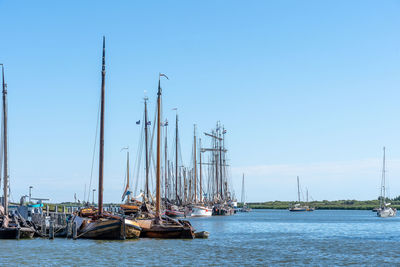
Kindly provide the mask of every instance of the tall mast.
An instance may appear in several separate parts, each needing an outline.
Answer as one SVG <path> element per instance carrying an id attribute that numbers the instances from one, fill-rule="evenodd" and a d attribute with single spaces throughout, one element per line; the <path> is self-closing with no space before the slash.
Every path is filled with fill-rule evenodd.
<path id="1" fill-rule="evenodd" d="M 221 133 L 219 132 L 219 150 L 220 171 L 220 190 L 221 198 L 224 199 L 225 197 L 223 193 L 223 179 L 222 164 L 222 146 Z M 218 131 L 220 131 L 220 124 L 218 127 Z"/>
<path id="2" fill-rule="evenodd" d="M 105 72 L 106 74 L 105 67 L 105 38 L 103 35 L 103 44 L 102 65 L 102 69 L 101 76 L 102 74 L 101 96 L 101 107 L 100 130 L 100 136 L 99 163 L 99 176 L 98 199 L 98 214 L 101 215 L 103 211 L 103 173 L 104 165 L 103 167 L 104 161 L 104 120 L 105 98 Z"/>
<path id="3" fill-rule="evenodd" d="M 159 76 L 158 88 L 157 99 L 157 158 L 156 177 L 156 217 L 160 219 L 161 205 L 161 193 L 160 191 L 161 187 L 160 182 L 161 168 L 160 170 L 161 164 L 161 112 L 161 91 L 160 80 L 161 76 L 165 76 L 167 78 L 165 75 L 160 73 Z"/>
<path id="4" fill-rule="evenodd" d="M 178 162 L 178 113 L 176 113 L 176 127 L 175 132 L 176 130 L 175 137 L 175 173 L 175 200 L 178 201 L 178 167 L 179 169 Z"/>
<path id="5" fill-rule="evenodd" d="M 130 172 L 129 167 L 129 149 L 127 152 L 127 187 L 128 191 L 130 187 L 129 172 Z M 128 194 L 127 199 L 129 203 L 130 200 L 130 194 Z"/>
<path id="6" fill-rule="evenodd" d="M 306 202 L 308 205 L 308 188 L 306 188 Z"/>
<path id="7" fill-rule="evenodd" d="M 196 156 L 197 152 L 196 143 L 196 125 L 194 125 L 194 145 L 193 149 L 194 155 L 194 200 L 196 204 L 197 202 L 197 161 Z"/>
<path id="8" fill-rule="evenodd" d="M 298 194 L 298 201 L 300 204 L 300 193 L 299 180 L 299 176 L 297 176 L 297 180 Z"/>
<path id="9" fill-rule="evenodd" d="M 214 151 L 215 157 L 215 171 L 216 187 L 216 192 L 217 198 L 219 194 L 219 190 L 218 173 L 218 153 L 216 152 L 217 148 L 217 140 L 216 138 L 214 142 L 215 144 L 215 153 Z M 222 199 L 222 196 L 221 197 Z"/>
<path id="10" fill-rule="evenodd" d="M 145 115 L 145 169 L 146 177 L 145 184 L 146 196 L 149 200 L 149 161 L 148 156 L 149 158 L 148 151 L 148 127 L 147 108 L 147 102 L 148 98 L 146 96 L 144 99 L 144 105 L 145 111 L 144 109 Z"/>
<path id="11" fill-rule="evenodd" d="M 9 180 L 8 171 L 8 147 L 7 138 L 8 140 L 7 133 L 7 85 L 5 84 L 4 71 L 4 66 L 5 65 L 1 64 L 2 68 L 2 81 L 3 103 L 3 137 L 4 169 L 4 186 L 3 190 L 4 198 L 4 212 L 5 216 L 8 216 L 8 178 Z"/>
<path id="12" fill-rule="evenodd" d="M 202 159 L 201 142 L 201 138 L 199 139 L 199 143 L 200 149 L 199 147 L 200 155 L 199 153 L 200 159 L 199 158 L 200 162 L 199 168 L 200 168 L 199 172 L 200 176 L 200 203 L 204 202 L 203 201 L 202 180 Z"/>
<path id="13" fill-rule="evenodd" d="M 168 181 L 168 167 L 167 152 L 167 135 L 168 121 L 166 120 L 164 124 L 165 130 L 165 156 L 164 154 L 165 160 L 165 165 L 164 163 L 165 169 L 165 189 L 164 191 L 165 195 L 165 199 L 167 199 Z"/>
<path id="14" fill-rule="evenodd" d="M 385 147 L 383 147 L 383 162 L 382 175 L 382 179 L 381 194 L 381 198 L 380 203 L 381 201 L 381 205 L 382 207 L 385 203 L 386 188 L 385 187 L 385 171 L 386 173 L 385 168 Z"/>
<path id="15" fill-rule="evenodd" d="M 244 194 L 245 196 L 244 183 L 244 174 L 243 172 L 242 183 L 242 188 L 241 197 L 241 201 L 244 205 L 245 199 Z"/>

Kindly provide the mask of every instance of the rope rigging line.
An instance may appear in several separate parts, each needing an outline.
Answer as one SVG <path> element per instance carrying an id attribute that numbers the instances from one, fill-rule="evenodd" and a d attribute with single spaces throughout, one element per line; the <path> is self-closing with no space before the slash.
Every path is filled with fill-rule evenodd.
<path id="1" fill-rule="evenodd" d="M 95 159 L 96 147 L 97 143 L 98 131 L 99 125 L 100 111 L 101 99 L 99 100 L 98 109 L 97 120 L 96 127 L 95 142 L 94 142 L 92 158 L 91 169 L 90 180 L 88 190 L 89 190 L 87 203 L 88 202 L 89 204 L 90 198 L 91 186 L 93 174 L 94 163 Z"/>

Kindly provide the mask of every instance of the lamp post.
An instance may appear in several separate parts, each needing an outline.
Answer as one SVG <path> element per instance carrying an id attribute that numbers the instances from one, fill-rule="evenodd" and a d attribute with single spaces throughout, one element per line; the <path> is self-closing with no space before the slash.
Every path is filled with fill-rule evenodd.
<path id="1" fill-rule="evenodd" d="M 93 194 L 92 203 L 94 206 L 94 197 L 96 189 L 93 189 Z"/>
<path id="2" fill-rule="evenodd" d="M 33 187 L 34 186 L 29 186 L 29 204 L 31 201 L 31 191 Z"/>

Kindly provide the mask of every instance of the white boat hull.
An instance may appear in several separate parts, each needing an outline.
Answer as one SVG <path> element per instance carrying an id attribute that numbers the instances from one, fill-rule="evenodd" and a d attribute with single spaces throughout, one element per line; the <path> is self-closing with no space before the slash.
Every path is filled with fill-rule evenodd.
<path id="1" fill-rule="evenodd" d="M 377 212 L 377 216 L 380 217 L 395 217 L 397 212 L 397 211 L 392 208 L 385 208 L 383 209 L 379 209 Z"/>
<path id="2" fill-rule="evenodd" d="M 212 216 L 212 208 L 205 207 L 201 207 L 195 206 L 197 207 L 193 207 L 192 210 L 191 217 L 208 217 Z"/>

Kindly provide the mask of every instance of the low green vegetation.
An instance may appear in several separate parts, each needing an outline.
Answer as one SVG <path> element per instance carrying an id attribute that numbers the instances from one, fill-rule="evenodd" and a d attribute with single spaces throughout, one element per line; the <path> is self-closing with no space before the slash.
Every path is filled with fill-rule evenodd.
<path id="1" fill-rule="evenodd" d="M 313 201 L 308 203 L 308 206 L 313 207 L 317 209 L 336 209 L 359 210 L 371 210 L 374 208 L 379 207 L 379 200 L 368 200 L 364 201 L 352 200 L 338 200 L 332 201 L 324 200 L 322 201 Z M 296 202 L 290 201 L 269 201 L 267 202 L 259 202 L 247 203 L 248 206 L 253 209 L 287 209 Z M 395 208 L 400 209 L 400 197 L 394 198 L 396 199 L 387 200 L 388 203 L 391 203 L 391 206 Z M 243 206 L 239 202 L 239 207 Z"/>

